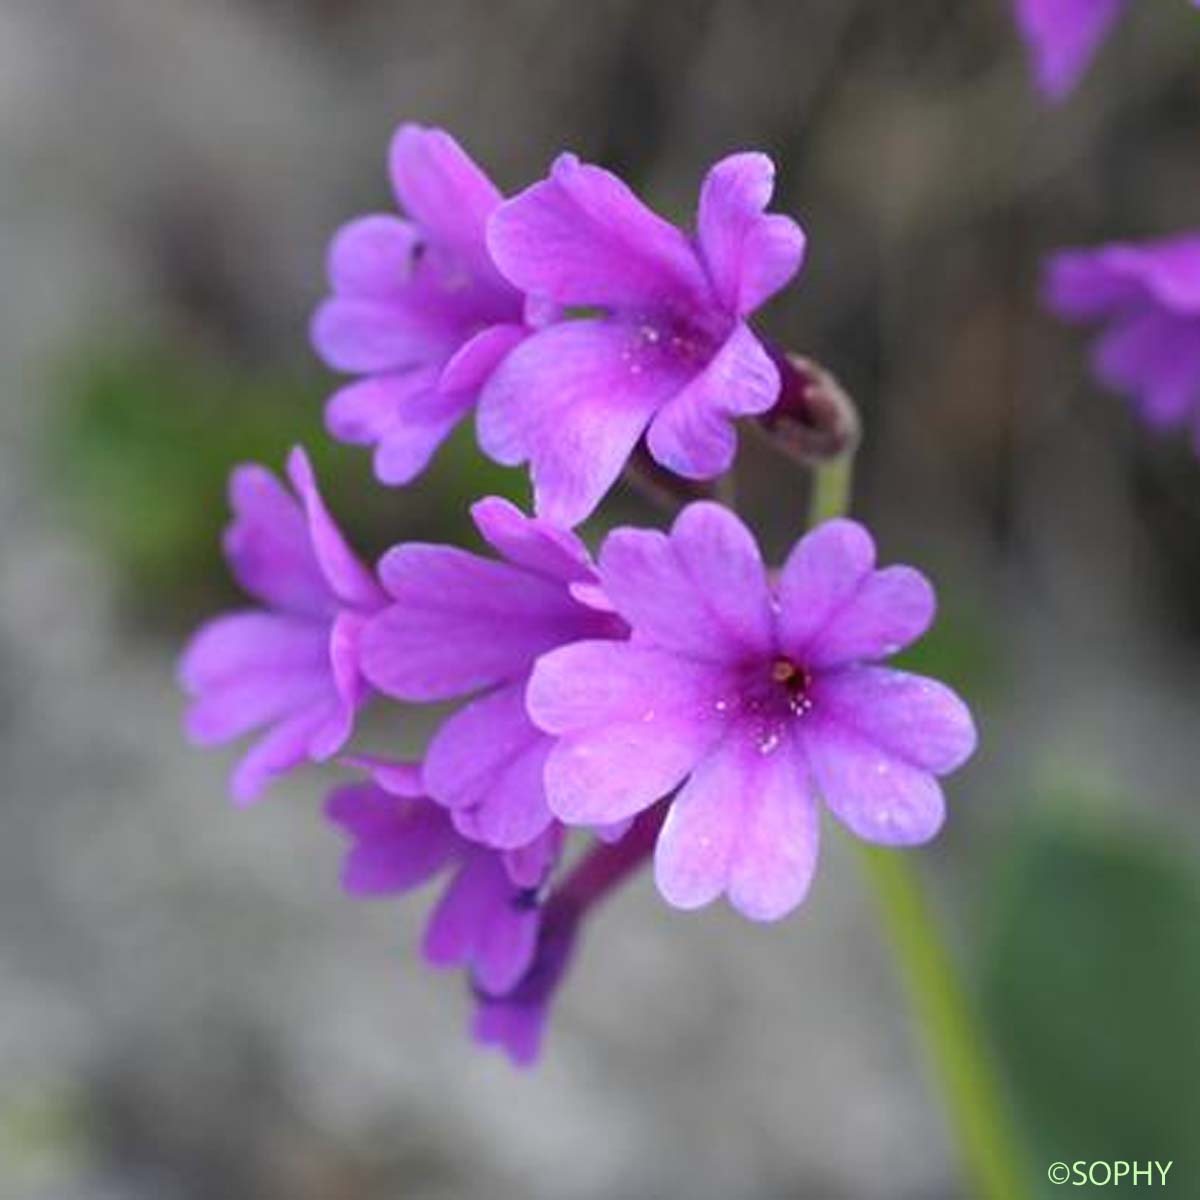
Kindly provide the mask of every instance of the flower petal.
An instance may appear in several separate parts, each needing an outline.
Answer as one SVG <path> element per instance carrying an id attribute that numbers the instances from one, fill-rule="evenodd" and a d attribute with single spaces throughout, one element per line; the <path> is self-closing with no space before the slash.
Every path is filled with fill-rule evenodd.
<path id="1" fill-rule="evenodd" d="M 931 583 L 919 572 L 907 566 L 892 566 L 871 573 L 861 582 L 856 592 L 840 607 L 824 629 L 812 636 L 803 649 L 803 664 L 810 669 L 821 669 L 854 662 L 888 657 L 921 637 L 932 623 L 936 610 L 936 598 Z"/>
<path id="2" fill-rule="evenodd" d="M 414 398 L 399 422 L 379 441 L 373 462 L 376 478 L 385 485 L 396 486 L 411 483 L 425 470 L 433 456 L 471 408 L 472 398 L 462 393 L 451 395 L 430 392 Z"/>
<path id="3" fill-rule="evenodd" d="M 1129 271 L 1114 270 L 1111 255 L 1102 250 L 1066 250 L 1053 255 L 1046 264 L 1042 288 L 1047 307 L 1061 317 L 1071 320 L 1092 320 L 1141 301 L 1146 296 L 1142 281 Z"/>
<path id="4" fill-rule="evenodd" d="M 234 802 L 240 806 L 247 805 L 258 799 L 273 780 L 310 760 L 309 744 L 313 735 L 328 719 L 330 706 L 326 703 L 307 707 L 277 724 L 254 745 L 238 763 L 231 777 L 230 788 Z"/>
<path id="5" fill-rule="evenodd" d="M 368 215 L 354 220 L 343 226 L 334 237 L 328 256 L 328 275 L 332 289 L 340 295 L 386 302 L 400 297 L 412 274 L 420 242 L 420 234 L 412 223 L 391 215 Z"/>
<path id="6" fill-rule="evenodd" d="M 488 560 L 453 547 L 408 543 L 390 550 L 380 564 L 381 578 L 395 602 L 368 623 L 361 640 L 362 667 L 368 679 L 385 694 L 412 701 L 440 700 L 466 694 L 525 675 L 535 657 L 556 646 L 607 630 L 610 619 L 575 602 L 561 584 L 508 564 Z"/>
<path id="7" fill-rule="evenodd" d="M 831 720 L 873 742 L 885 753 L 938 776 L 948 773 L 962 765 L 974 752 L 978 738 L 969 709 L 949 687 L 923 676 L 878 666 L 856 666 L 817 676 L 809 692 L 820 721 Z"/>
<path id="8" fill-rule="evenodd" d="M 371 782 L 346 785 L 330 793 L 325 808 L 326 817 L 355 839 L 345 858 L 341 883 L 347 892 L 358 895 L 378 895 L 404 892 L 414 889 L 433 877 L 450 861 L 461 844 L 444 811 L 428 800 L 398 799 Z"/>
<path id="9" fill-rule="evenodd" d="M 1200 322 L 1194 317 L 1180 317 L 1154 310 L 1149 310 L 1117 322 L 1099 341 L 1094 356 L 1097 373 L 1108 386 L 1119 392 L 1135 398 L 1144 417 L 1154 428 L 1167 429 L 1181 425 L 1200 405 Z"/>
<path id="10" fill-rule="evenodd" d="M 481 988 L 476 991 L 476 1009 L 472 1029 L 475 1040 L 480 1044 L 500 1046 L 517 1066 L 531 1066 L 539 1055 L 551 1002 L 562 983 L 573 957 L 579 923 L 578 916 L 566 905 L 555 905 L 552 900 L 543 913 L 534 960 L 517 984 L 498 995 Z"/>
<path id="11" fill-rule="evenodd" d="M 193 698 L 184 720 L 188 736 L 200 745 L 223 743 L 316 702 L 333 701 L 334 693 L 328 656 L 329 629 L 269 613 L 250 612 L 221 616 L 201 627 L 187 646 L 180 667 L 181 682 Z"/>
<path id="12" fill-rule="evenodd" d="M 331 616 L 335 604 L 313 550 L 304 509 L 271 472 L 255 463 L 236 467 L 230 475 L 229 496 L 234 518 L 224 532 L 223 548 L 233 574 L 242 588 L 268 606 L 307 616 Z"/>
<path id="13" fill-rule="evenodd" d="M 342 388 L 332 396 L 326 410 L 326 427 L 334 438 L 353 444 L 377 444 L 374 460 L 375 476 L 383 483 L 393 487 L 411 482 L 423 472 L 433 455 L 470 408 L 474 399 L 466 393 L 442 393 L 437 386 L 438 369 L 426 367 L 366 378 Z"/>
<path id="14" fill-rule="evenodd" d="M 1141 278 L 1152 297 L 1165 308 L 1180 315 L 1200 316 L 1200 234 L 1189 233 L 1180 236 L 1151 240 L 1134 247 L 1116 247 L 1112 251 L 1116 266 L 1127 270 Z"/>
<path id="15" fill-rule="evenodd" d="M 693 662 L 653 648 L 622 641 L 594 640 L 574 642 L 542 656 L 535 664 L 525 691 L 525 705 L 532 720 L 540 729 L 554 736 L 582 732 L 607 724 L 653 724 L 656 720 L 674 715 L 701 723 L 721 719 L 721 711 L 708 705 L 727 691 L 725 674 L 709 665 Z"/>
<path id="16" fill-rule="evenodd" d="M 510 879 L 516 887 L 526 889 L 538 888 L 544 883 L 558 862 L 564 846 L 566 829 L 556 820 L 532 841 L 523 846 L 504 852 L 503 859 Z"/>
<path id="17" fill-rule="evenodd" d="M 386 597 L 373 575 L 350 548 L 330 514 L 317 487 L 310 461 L 302 448 L 297 446 L 292 450 L 287 463 L 288 476 L 305 508 L 311 544 L 330 591 L 345 605 L 369 611 L 382 605 Z"/>
<path id="18" fill-rule="evenodd" d="M 633 628 L 635 638 L 703 662 L 727 663 L 771 655 L 774 645 L 772 610 L 763 562 L 753 536 L 733 513 L 713 502 L 697 502 L 687 506 L 674 523 L 669 536 L 656 531 L 624 528 L 611 532 L 602 547 L 599 568 L 602 584 L 614 606 Z"/>
<path id="19" fill-rule="evenodd" d="M 509 880 L 500 856 L 483 850 L 471 853 L 437 905 L 427 925 L 423 946 L 426 961 L 438 967 L 470 966 L 481 988 L 500 993 L 516 985 L 534 958 L 540 917 L 536 908 L 519 904 L 519 894 Z"/>
<path id="20" fill-rule="evenodd" d="M 333 684 L 337 702 L 329 719 L 313 736 L 308 750 L 315 761 L 325 761 L 340 750 L 352 734 L 357 713 L 369 696 L 370 690 L 359 666 L 359 644 L 365 619 L 361 613 L 344 611 L 335 619 L 329 638 L 329 658 Z"/>
<path id="21" fill-rule="evenodd" d="M 468 393 L 473 400 L 490 375 L 509 352 L 528 335 L 528 330 L 521 324 L 501 323 L 489 327 L 474 335 L 459 348 L 446 364 L 438 380 L 438 389 L 445 394 Z"/>
<path id="22" fill-rule="evenodd" d="M 774 189 L 775 169 L 770 157 L 760 153 L 738 153 L 721 160 L 709 172 L 702 187 L 698 215 L 698 232 L 700 244 L 718 295 L 729 310 L 743 316 L 753 312 L 793 277 L 799 269 L 805 252 L 805 235 L 794 221 L 783 215 L 763 215 Z"/>
<path id="23" fill-rule="evenodd" d="M 655 802 L 678 785 L 705 750 L 720 736 L 725 720 L 715 701 L 724 687 L 721 675 L 707 667 L 626 643 L 592 641 L 566 646 L 542 657 L 535 666 L 526 694 L 526 706 L 535 725 L 558 737 L 545 767 L 546 796 L 553 813 L 568 823 L 595 826 L 619 822 Z"/>
<path id="24" fill-rule="evenodd" d="M 574 155 L 564 154 L 556 160 L 547 179 L 531 186 L 496 210 L 488 226 L 488 244 L 499 270 L 522 291 L 548 297 L 565 306 L 592 306 L 621 310 L 711 307 L 712 293 L 689 240 L 681 231 L 649 210 L 619 178 L 598 167 L 581 163 Z"/>
<path id="25" fill-rule="evenodd" d="M 839 724 L 821 721 L 807 727 L 804 745 L 824 802 L 839 820 L 858 836 L 876 844 L 900 846 L 921 844 L 935 837 L 945 820 L 945 800 L 935 775 L 885 751 L 880 745 Z"/>
<path id="26" fill-rule="evenodd" d="M 755 335 L 743 324 L 738 324 L 709 364 L 659 411 L 649 428 L 647 443 L 652 456 L 666 468 L 687 478 L 708 479 L 723 473 L 732 465 L 737 441 L 732 419 L 738 416 L 767 411 L 777 400 L 780 387 L 779 371 Z"/>
<path id="27" fill-rule="evenodd" d="M 456 828 L 467 838 L 499 849 L 513 850 L 527 845 L 545 832 L 553 819 L 547 805 L 543 773 L 551 740 L 530 722 L 523 704 L 524 681 L 495 691 L 463 707 L 441 725 L 428 747 L 422 776 L 431 797 L 454 811 Z"/>
<path id="28" fill-rule="evenodd" d="M 335 699 L 327 674 L 293 670 L 268 672 L 244 677 L 205 692 L 189 706 L 185 719 L 186 735 L 194 744 L 204 746 L 219 745 L 315 705 L 321 705 L 327 717 L 332 714 Z"/>
<path id="29" fill-rule="evenodd" d="M 1153 304 L 1175 314 L 1193 317 L 1200 313 L 1200 235 L 1191 233 L 1134 244 L 1116 243 L 1092 249 L 1060 251 L 1048 261 L 1044 286 L 1047 304 L 1054 311 L 1067 319 L 1088 320 Z"/>
<path id="30" fill-rule="evenodd" d="M 484 452 L 507 466 L 529 460 L 538 516 L 571 528 L 589 515 L 615 481 L 654 413 L 687 382 L 691 367 L 648 344 L 634 325 L 609 320 L 576 320 L 545 328 L 512 351 L 491 377 L 479 398 L 478 437 Z"/>
<path id="31" fill-rule="evenodd" d="M 810 647 L 855 595 L 870 576 L 875 564 L 875 546 L 868 531 L 856 522 L 844 518 L 825 522 L 805 535 L 792 550 L 782 570 L 779 581 L 779 628 L 781 649 L 803 663 Z"/>
<path id="32" fill-rule="evenodd" d="M 446 297 L 439 303 L 429 287 L 410 286 L 398 297 L 384 301 L 334 295 L 317 307 L 310 324 L 310 340 L 317 354 L 333 370 L 357 373 L 390 372 L 433 361 L 440 365 L 453 353 L 463 334 L 457 312 Z"/>
<path id="33" fill-rule="evenodd" d="M 547 521 L 526 515 L 508 500 L 493 496 L 477 501 L 471 508 L 472 518 L 482 537 L 500 555 L 509 562 L 551 579 L 566 582 L 593 583 L 596 577 L 587 549 L 578 536 Z"/>
<path id="34" fill-rule="evenodd" d="M 329 627 L 324 623 L 252 609 L 220 615 L 203 624 L 190 638 L 180 659 L 178 675 L 181 686 L 191 695 L 198 695 L 209 689 L 236 681 L 246 675 L 298 669 L 319 670 L 327 665 Z"/>
<path id="35" fill-rule="evenodd" d="M 671 805 L 656 847 L 655 876 L 660 893 L 674 906 L 686 909 L 701 907 L 726 892 L 732 905 L 751 920 L 775 920 L 787 914 L 804 900 L 815 870 L 819 843 L 819 817 L 807 772 L 793 745 L 783 741 L 766 754 L 755 740 L 735 733 L 700 763 Z"/>
<path id="36" fill-rule="evenodd" d="M 488 256 L 485 239 L 486 220 L 502 200 L 501 193 L 452 136 L 440 129 L 405 123 L 396 131 L 390 147 L 389 162 L 392 182 L 399 204 L 431 239 L 453 250 L 474 272 L 503 286 Z"/>
<path id="37" fill-rule="evenodd" d="M 345 765 L 366 770 L 377 785 L 390 795 L 403 798 L 424 798 L 426 793 L 421 775 L 422 765 L 418 762 L 395 760 L 375 755 L 361 754 L 345 755 L 341 760 Z"/>

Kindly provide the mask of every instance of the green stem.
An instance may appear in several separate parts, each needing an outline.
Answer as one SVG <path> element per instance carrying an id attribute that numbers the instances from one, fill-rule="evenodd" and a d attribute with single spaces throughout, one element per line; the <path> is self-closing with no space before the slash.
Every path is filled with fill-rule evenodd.
<path id="1" fill-rule="evenodd" d="M 835 517 L 844 516 L 849 513 L 852 487 L 853 464 L 851 455 L 844 455 L 827 462 L 814 469 L 812 477 L 812 487 L 809 504 L 809 528 Z"/>
<path id="2" fill-rule="evenodd" d="M 864 871 L 874 893 L 885 936 L 897 966 L 925 1054 L 940 1089 L 963 1166 L 972 1183 L 970 1194 L 977 1200 L 1021 1200 L 1029 1194 L 1024 1156 L 986 1039 L 971 998 L 957 970 L 917 867 L 908 852 L 876 847 L 856 841 Z M 847 513 L 852 483 L 852 461 L 847 455 L 816 469 L 810 503 L 810 525 Z"/>
<path id="3" fill-rule="evenodd" d="M 1028 1195 L 1028 1176 L 1024 1169 L 1024 1158 L 982 1027 L 948 949 L 920 875 L 905 851 L 884 849 L 859 842 L 861 863 L 873 890 L 887 940 L 899 971 L 923 1049 L 942 1094 L 954 1139 L 977 1200 L 1019 1200 Z"/>

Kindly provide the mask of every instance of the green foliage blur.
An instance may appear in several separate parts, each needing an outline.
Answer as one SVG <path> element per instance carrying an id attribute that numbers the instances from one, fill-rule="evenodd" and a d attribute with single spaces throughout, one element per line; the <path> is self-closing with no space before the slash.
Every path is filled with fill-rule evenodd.
<path id="1" fill-rule="evenodd" d="M 468 514 L 469 502 L 487 493 L 525 499 L 523 476 L 496 466 L 478 454 L 470 428 L 460 430 L 442 450 L 435 465 L 417 487 L 389 491 L 372 479 L 369 450 L 336 444 L 324 433 L 321 418 L 323 399 L 337 382 L 271 368 L 240 368 L 167 341 L 138 345 L 77 350 L 61 368 L 57 409 L 48 423 L 44 452 L 53 476 L 62 481 L 56 495 L 62 519 L 78 529 L 113 571 L 130 615 L 177 632 L 236 595 L 220 555 L 220 532 L 229 518 L 225 482 L 237 463 L 258 462 L 280 472 L 290 447 L 300 443 L 309 452 L 328 503 L 354 544 L 369 561 L 400 539 L 475 541 Z"/>
<path id="2" fill-rule="evenodd" d="M 1175 1161 L 1184 1188 L 1193 1169 L 1188 1162 L 1200 1118 L 1200 889 L 1194 863 L 1127 817 L 1115 815 L 1093 796 L 1050 799 L 1027 812 L 1005 849 L 985 897 L 980 966 L 984 1009 L 1025 1126 L 1035 1177 L 1050 1196 L 1056 1190 L 1044 1179 L 1048 1164 L 1058 1161 Z"/>

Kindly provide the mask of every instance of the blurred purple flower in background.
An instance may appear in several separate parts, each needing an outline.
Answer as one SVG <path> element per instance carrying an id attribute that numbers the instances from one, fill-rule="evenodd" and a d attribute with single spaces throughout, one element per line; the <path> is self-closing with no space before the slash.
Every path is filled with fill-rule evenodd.
<path id="1" fill-rule="evenodd" d="M 529 461 L 538 514 L 566 526 L 587 518 L 614 482 L 643 432 L 651 455 L 667 469 L 690 478 L 711 479 L 729 468 L 737 447 L 733 418 L 764 412 L 775 403 L 780 387 L 778 368 L 745 320 L 799 270 L 805 237 L 791 218 L 764 213 L 774 187 L 774 166 L 766 155 L 741 152 L 713 166 L 702 188 L 694 240 L 652 212 L 614 174 L 565 154 L 556 160 L 548 177 L 499 207 L 489 222 L 488 245 L 501 272 L 536 303 L 549 302 L 587 314 L 544 327 L 510 353 L 482 389 L 478 419 L 480 445 L 495 459 L 510 466 Z"/>
<path id="2" fill-rule="evenodd" d="M 485 244 L 485 222 L 503 197 L 448 133 L 406 124 L 398 130 L 391 145 L 390 172 L 394 191 L 408 219 L 390 215 L 366 215 L 344 226 L 331 244 L 328 269 L 333 295 L 318 308 L 311 327 L 314 347 L 330 367 L 366 377 L 341 389 L 329 401 L 326 417 L 330 434 L 342 441 L 376 446 L 374 462 L 377 477 L 386 484 L 406 484 L 423 471 L 433 453 L 473 405 L 481 384 L 504 355 L 525 336 L 522 296 L 495 271 Z"/>
<path id="3" fill-rule="evenodd" d="M 873 541 L 861 525 L 845 520 L 828 521 L 797 543 L 773 588 L 752 536 L 738 518 L 716 503 L 688 505 L 669 533 L 622 528 L 607 536 L 598 567 L 606 595 L 632 628 L 631 641 L 577 643 L 544 656 L 534 670 L 527 697 L 533 722 L 557 739 L 545 766 L 550 808 L 566 823 L 596 824 L 624 819 L 677 789 L 656 848 L 656 878 L 662 895 L 679 908 L 698 908 L 724 893 L 745 916 L 762 920 L 778 919 L 803 901 L 816 866 L 819 824 L 818 797 L 857 836 L 884 845 L 912 845 L 933 838 L 944 819 L 944 799 L 936 777 L 958 768 L 973 752 L 976 734 L 967 708 L 949 688 L 922 677 L 872 664 L 921 637 L 934 616 L 934 593 L 922 574 L 903 566 L 876 570 Z"/>
<path id="4" fill-rule="evenodd" d="M 1088 250 L 1064 250 L 1049 261 L 1044 289 L 1049 307 L 1068 320 L 1107 325 L 1093 349 L 1093 368 L 1102 383 L 1134 400 L 1143 419 L 1156 430 L 1190 427 L 1193 443 L 1200 454 L 1200 232 L 1141 243 L 1114 244 Z"/>
<path id="5" fill-rule="evenodd" d="M 1037 85 L 1044 95 L 1055 100 L 1061 100 L 1075 87 L 1125 6 L 1125 0 L 1016 0 L 1016 13 L 1019 28 L 1032 56 Z"/>
<path id="6" fill-rule="evenodd" d="M 530 669 L 539 655 L 573 640 L 624 637 L 628 630 L 597 594 L 595 573 L 584 546 L 574 535 L 521 512 L 505 500 L 492 497 L 476 503 L 471 510 L 480 533 L 504 561 L 484 558 L 456 547 L 413 543 L 395 547 L 384 556 L 378 569 L 391 603 L 368 623 L 362 636 L 362 669 L 369 680 L 384 694 L 415 703 L 476 696 L 443 723 L 429 745 L 424 765 L 424 786 L 434 799 L 452 810 L 455 826 L 467 836 L 503 850 L 524 846 L 546 831 L 553 819 L 545 800 L 542 772 L 551 741 L 527 719 L 523 694 Z"/>
<path id="7" fill-rule="evenodd" d="M 1128 0 L 1016 0 L 1016 15 L 1018 26 L 1030 52 L 1034 72 L 1039 90 L 1051 100 L 1061 100 L 1074 89 L 1126 6 Z M 1200 6 L 1200 0 L 1191 0 L 1192 6 Z"/>
<path id="8" fill-rule="evenodd" d="M 267 469 L 253 464 L 236 468 L 230 479 L 230 500 L 235 516 L 224 537 L 224 550 L 232 573 L 242 588 L 264 606 L 220 615 L 199 628 L 186 647 L 179 666 L 180 681 L 190 699 L 185 726 L 191 739 L 205 745 L 225 743 L 265 725 L 269 730 L 243 758 L 232 776 L 231 791 L 239 803 L 257 799 L 271 779 L 306 761 L 330 758 L 346 742 L 368 690 L 357 666 L 357 642 L 365 619 L 387 602 L 373 575 L 348 547 L 320 497 L 307 456 L 297 447 L 288 459 L 287 472 L 295 497 Z"/>

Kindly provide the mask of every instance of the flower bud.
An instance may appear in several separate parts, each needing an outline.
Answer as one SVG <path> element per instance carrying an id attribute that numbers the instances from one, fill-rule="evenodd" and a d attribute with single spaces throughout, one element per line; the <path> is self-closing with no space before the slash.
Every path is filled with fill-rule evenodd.
<path id="1" fill-rule="evenodd" d="M 773 355 L 781 376 L 780 394 L 776 404 L 756 420 L 779 450 L 805 465 L 815 465 L 848 455 L 856 448 L 860 435 L 860 423 L 856 406 L 834 376 L 817 362 L 801 355 L 774 351 Z"/>

